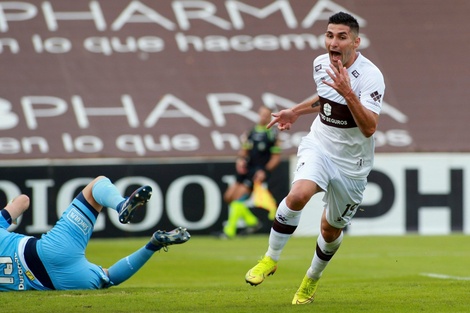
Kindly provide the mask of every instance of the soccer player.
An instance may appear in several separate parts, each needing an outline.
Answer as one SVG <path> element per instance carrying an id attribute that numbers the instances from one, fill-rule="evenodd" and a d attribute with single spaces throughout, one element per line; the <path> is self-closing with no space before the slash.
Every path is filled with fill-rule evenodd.
<path id="1" fill-rule="evenodd" d="M 277 130 L 273 129 L 268 129 L 267 126 L 271 120 L 271 116 L 272 110 L 265 106 L 261 106 L 258 111 L 258 122 L 248 133 L 244 139 L 236 160 L 236 182 L 228 187 L 224 195 L 225 202 L 228 203 L 229 211 L 228 221 L 219 235 L 222 238 L 232 238 L 236 236 L 237 232 L 237 225 L 239 220 L 244 221 L 247 227 L 244 232 L 249 233 L 256 232 L 261 226 L 258 217 L 252 213 L 249 207 L 249 199 L 253 190 L 255 183 L 261 184 L 267 181 L 272 171 L 280 164 L 280 154 L 281 150 L 277 136 Z M 275 203 L 272 211 L 275 211 Z M 264 208 L 269 211 L 269 208 L 263 207 Z"/>
<path id="2" fill-rule="evenodd" d="M 106 288 L 118 285 L 127 280 L 141 268 L 152 256 L 155 252 L 161 249 L 167 250 L 169 245 L 184 243 L 190 239 L 190 235 L 185 228 L 180 227 L 168 232 L 157 230 L 147 244 L 132 254 L 122 259 L 107 269 L 89 262 L 85 256 L 85 250 L 91 236 L 96 219 L 103 207 L 109 207 L 115 209 L 119 214 L 120 223 L 129 223 L 137 208 L 145 204 L 151 198 L 152 190 L 150 186 L 140 187 L 127 198 L 122 197 L 115 186 L 107 177 L 99 176 L 86 186 L 71 203 L 54 227 L 48 232 L 42 235 L 40 239 L 8 231 L 7 228 L 22 214 L 29 208 L 29 197 L 21 194 L 0 211 L 0 291 L 27 290 L 54 290 L 95 289 Z"/>
<path id="3" fill-rule="evenodd" d="M 285 110 L 273 114 L 274 118 L 268 127 L 277 123 L 280 130 L 288 130 L 299 116 L 312 113 L 319 113 L 313 122 L 309 134 L 303 138 L 298 150 L 298 162 L 290 192 L 279 205 L 270 233 L 268 250 L 258 264 L 247 272 L 245 279 L 250 285 L 259 285 L 269 275 L 274 274 L 282 251 L 298 225 L 303 208 L 314 194 L 324 192 L 323 200 L 325 204 L 321 220 L 320 230 L 313 259 L 292 301 L 293 304 L 304 304 L 313 302 L 320 277 L 331 259 L 340 246 L 343 238 L 343 228 L 349 224 L 363 198 L 368 175 L 373 165 L 374 153 L 374 142 L 373 135 L 377 128 L 385 87 L 383 76 L 378 68 L 369 60 L 357 51 L 360 44 L 358 20 L 346 13 L 340 12 L 329 17 L 324 43 L 328 53 L 318 56 L 313 63 L 313 77 L 317 87 L 317 95 L 312 98 Z"/>

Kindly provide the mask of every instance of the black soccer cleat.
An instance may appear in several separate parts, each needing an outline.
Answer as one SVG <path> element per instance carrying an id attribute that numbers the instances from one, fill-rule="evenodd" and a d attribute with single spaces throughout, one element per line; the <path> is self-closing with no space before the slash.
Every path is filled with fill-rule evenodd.
<path id="1" fill-rule="evenodd" d="M 118 206 L 119 210 L 118 209 L 119 217 L 119 221 L 123 224 L 129 223 L 133 217 L 136 209 L 148 202 L 152 194 L 152 188 L 149 186 L 144 186 L 137 189 L 125 200 Z"/>

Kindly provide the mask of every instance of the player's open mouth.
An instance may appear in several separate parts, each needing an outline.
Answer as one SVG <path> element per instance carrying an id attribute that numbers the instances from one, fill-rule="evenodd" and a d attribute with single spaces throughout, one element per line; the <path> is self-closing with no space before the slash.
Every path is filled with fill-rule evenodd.
<path id="1" fill-rule="evenodd" d="M 330 57 L 332 61 L 336 61 L 341 60 L 341 53 L 336 51 L 330 51 Z"/>

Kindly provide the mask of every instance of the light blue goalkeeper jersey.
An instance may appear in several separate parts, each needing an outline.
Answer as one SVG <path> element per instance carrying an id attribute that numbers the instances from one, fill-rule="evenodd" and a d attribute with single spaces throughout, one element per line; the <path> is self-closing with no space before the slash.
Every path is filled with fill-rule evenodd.
<path id="1" fill-rule="evenodd" d="M 24 259 L 22 263 L 22 251 L 20 254 L 19 249 L 24 246 L 25 242 L 30 238 L 24 235 L 9 232 L 5 229 L 10 225 L 0 216 L 0 240 L 2 244 L 0 246 L 0 291 L 10 291 L 14 290 L 18 291 L 23 290 L 30 290 L 35 289 L 44 290 L 48 289 L 38 283 L 30 271 L 25 268 Z"/>
<path id="2" fill-rule="evenodd" d="M 37 240 L 32 237 L 7 231 L 10 224 L 0 213 L 0 291 L 23 290 L 47 290 L 56 289 L 60 290 L 77 289 L 97 289 L 110 287 L 112 284 L 106 274 L 101 267 L 89 262 L 85 257 L 84 252 L 92 232 L 96 217 L 89 208 L 81 193 L 69 206 L 55 226 L 47 233 L 41 236 L 34 248 L 40 258 L 33 262 L 25 260 L 25 250 L 32 241 Z M 34 276 L 39 274 L 45 274 L 50 281 L 51 287 L 44 281 Z M 44 266 L 42 271 L 37 271 L 38 262 Z"/>

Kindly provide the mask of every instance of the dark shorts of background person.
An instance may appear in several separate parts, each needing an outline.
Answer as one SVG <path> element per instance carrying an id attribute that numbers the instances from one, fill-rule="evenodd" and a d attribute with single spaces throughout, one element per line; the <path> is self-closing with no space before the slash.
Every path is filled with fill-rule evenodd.
<path id="1" fill-rule="evenodd" d="M 242 184 L 249 188 L 251 190 L 253 190 L 254 183 L 253 182 L 253 178 L 256 172 L 261 169 L 264 170 L 264 168 L 262 167 L 253 167 L 248 170 L 248 173 L 244 174 L 237 174 L 236 180 L 237 182 Z M 265 170 L 266 179 L 265 180 L 266 182 L 269 178 L 270 174 L 269 172 Z"/>

